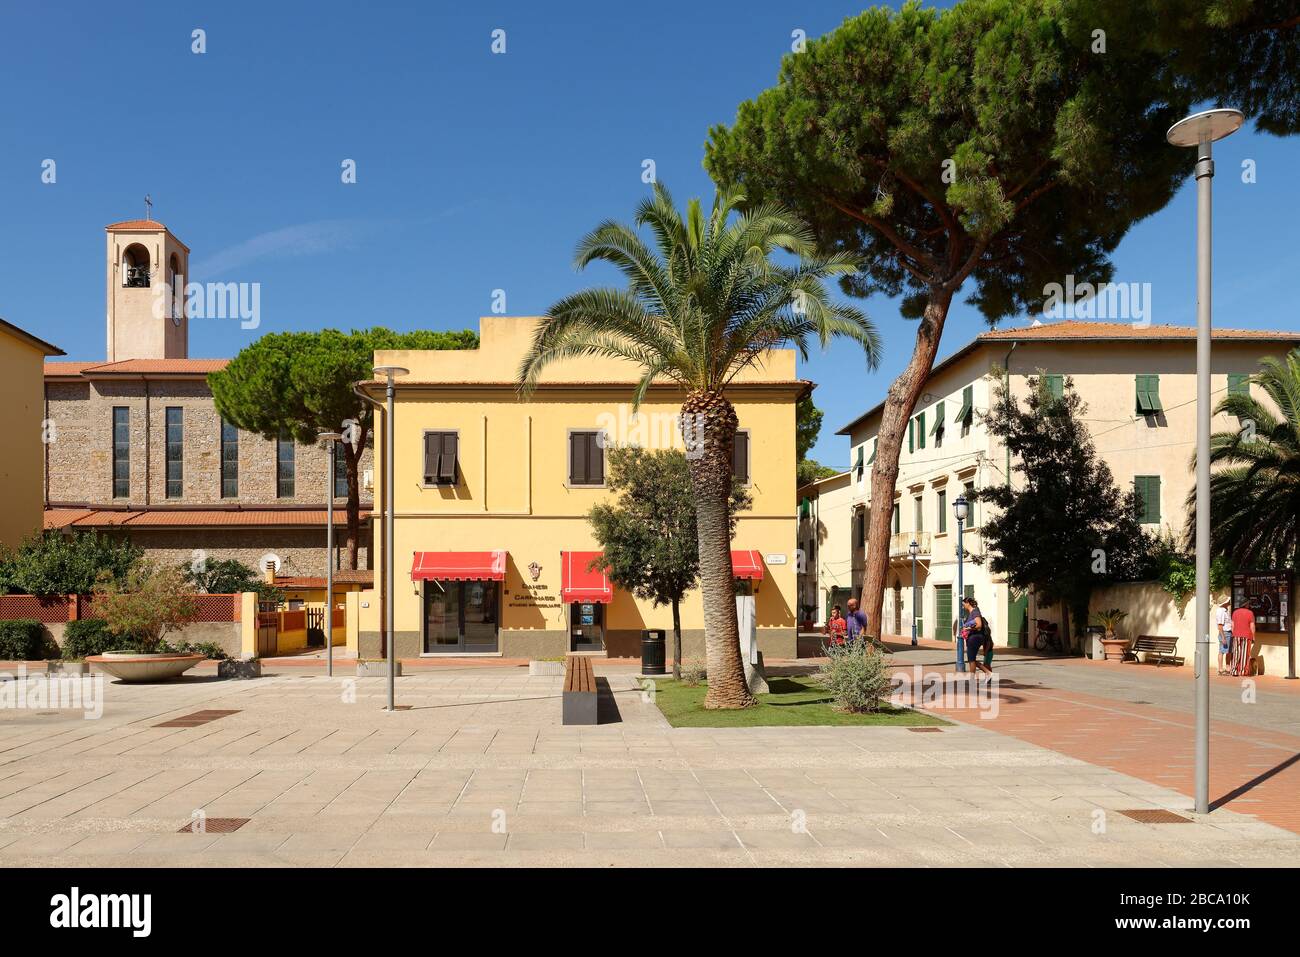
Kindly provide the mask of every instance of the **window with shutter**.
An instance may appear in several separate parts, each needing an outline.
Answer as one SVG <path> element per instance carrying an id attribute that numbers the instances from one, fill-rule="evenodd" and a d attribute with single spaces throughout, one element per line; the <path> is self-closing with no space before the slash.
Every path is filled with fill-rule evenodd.
<path id="1" fill-rule="evenodd" d="M 962 403 L 956 416 L 955 421 L 961 424 L 964 428 L 968 428 L 973 417 L 973 386 L 968 386 L 963 389 L 962 396 Z"/>
<path id="2" fill-rule="evenodd" d="M 926 419 L 925 413 L 921 412 L 916 418 L 917 424 L 917 447 L 923 450 L 926 446 L 926 439 L 927 435 L 925 423 Z"/>
<path id="3" fill-rule="evenodd" d="M 599 486 L 604 484 L 604 458 L 600 431 L 573 431 L 569 437 L 569 484 L 575 486 Z"/>
<path id="4" fill-rule="evenodd" d="M 938 533 L 943 534 L 947 532 L 947 494 L 946 489 L 941 489 L 937 491 L 937 529 Z"/>
<path id="5" fill-rule="evenodd" d="M 750 436 L 748 431 L 738 431 L 735 436 L 733 451 L 733 476 L 743 484 L 750 484 Z"/>
<path id="6" fill-rule="evenodd" d="M 945 413 L 945 402 L 941 401 L 936 405 L 935 412 L 935 419 L 931 431 L 935 438 L 935 444 L 937 448 L 941 446 L 946 424 Z"/>
<path id="7" fill-rule="evenodd" d="M 1228 394 L 1233 395 L 1249 395 L 1249 375 L 1245 374 L 1229 374 L 1227 378 L 1228 382 Z"/>
<path id="8" fill-rule="evenodd" d="M 1063 390 L 1064 386 L 1063 379 L 1063 375 L 1055 374 L 1051 374 L 1043 376 L 1047 390 L 1052 397 L 1056 399 L 1063 399 Z"/>
<path id="9" fill-rule="evenodd" d="M 1136 510 L 1139 521 L 1143 524 L 1160 524 L 1161 520 L 1160 495 L 1161 491 L 1161 476 L 1139 476 L 1134 477 L 1134 484 L 1136 496 Z"/>
<path id="10" fill-rule="evenodd" d="M 456 485 L 458 477 L 458 433 L 454 431 L 431 431 L 424 434 L 424 481 L 426 485 Z"/>
<path id="11" fill-rule="evenodd" d="M 864 447 L 860 446 L 857 450 L 856 456 L 856 460 L 854 468 L 856 480 L 860 481 L 863 477 L 865 469 L 864 454 Z"/>
<path id="12" fill-rule="evenodd" d="M 878 446 L 878 437 L 873 439 L 872 452 L 866 463 L 867 465 L 874 463 L 877 454 Z"/>
<path id="13" fill-rule="evenodd" d="M 1152 374 L 1140 374 L 1135 377 L 1136 391 L 1136 405 L 1138 414 L 1147 415 L 1152 415 L 1164 412 L 1159 396 L 1159 376 Z"/>

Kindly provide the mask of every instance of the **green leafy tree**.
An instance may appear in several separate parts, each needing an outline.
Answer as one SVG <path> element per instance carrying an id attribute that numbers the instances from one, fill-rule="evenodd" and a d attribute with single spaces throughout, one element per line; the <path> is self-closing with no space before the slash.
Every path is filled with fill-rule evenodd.
<path id="1" fill-rule="evenodd" d="M 332 329 L 264 335 L 242 351 L 222 370 L 208 376 L 218 413 L 229 423 L 270 440 L 288 434 L 301 443 L 316 443 L 318 433 L 345 430 L 345 423 L 352 423 L 338 447 L 345 460 L 348 490 L 346 504 L 347 527 L 346 543 L 350 568 L 357 568 L 360 500 L 359 464 L 369 441 L 373 420 L 372 407 L 351 391 L 354 383 L 373 377 L 373 352 L 391 349 L 475 349 L 478 335 L 470 331 L 452 332 L 424 331 L 397 333 L 382 327 L 345 333 Z"/>
<path id="2" fill-rule="evenodd" d="M 245 592 L 255 592 L 259 597 L 259 602 L 278 603 L 283 602 L 284 594 L 282 590 L 268 583 L 264 577 L 238 559 L 226 559 L 184 563 L 179 567 L 187 581 L 196 592 L 208 594 L 237 594 Z"/>
<path id="3" fill-rule="evenodd" d="M 96 588 L 94 596 L 94 611 L 96 616 L 103 619 L 112 634 L 129 640 L 144 653 L 151 653 L 157 650 L 167 634 L 178 630 L 194 619 L 197 610 L 190 585 L 180 568 L 144 563 L 133 568 L 121 582 L 106 576 Z"/>
<path id="4" fill-rule="evenodd" d="M 741 708 L 756 703 L 746 683 L 740 653 L 730 549 L 730 503 L 736 414 L 726 392 L 741 371 L 759 364 L 768 350 L 791 345 L 806 354 L 811 337 L 825 345 L 832 336 L 844 336 L 862 345 L 869 366 L 876 363 L 880 343 L 874 327 L 858 309 L 830 301 L 822 279 L 852 271 L 855 259 L 845 254 L 816 255 L 809 229 L 777 203 L 764 203 L 733 216 L 745 197 L 735 189 L 717 193 L 710 212 L 691 199 L 683 216 L 662 184 L 655 184 L 654 194 L 639 205 L 635 222 L 653 233 L 654 249 L 632 227 L 609 220 L 581 240 L 575 257 L 578 269 L 598 260 L 614 265 L 627 279 L 627 287 L 587 289 L 562 299 L 549 309 L 518 372 L 523 393 L 533 389 L 547 365 L 576 356 L 607 356 L 628 360 L 643 371 L 632 398 L 637 407 L 655 380 L 683 390 L 682 421 L 696 510 L 709 684 L 705 708 Z M 774 262 L 771 257 L 780 249 L 793 255 L 793 263 Z"/>
<path id="5" fill-rule="evenodd" d="M 1300 568 L 1300 350 L 1293 350 L 1284 358 L 1267 357 L 1261 360 L 1261 371 L 1251 378 L 1249 391 L 1228 393 L 1215 410 L 1237 418 L 1238 429 L 1215 433 L 1211 438 L 1210 510 L 1214 518 L 1210 534 L 1212 551 L 1240 567 L 1265 567 Z M 1194 549 L 1195 489 L 1188 496 L 1187 548 Z"/>
<path id="6" fill-rule="evenodd" d="M 15 552 L 0 555 L 0 593 L 18 593 L 42 596 L 90 595 L 103 573 L 120 582 L 141 561 L 144 551 L 124 538 L 101 535 L 94 532 L 75 532 L 68 536 L 56 532 L 39 533 L 24 541 Z"/>
<path id="7" fill-rule="evenodd" d="M 836 470 L 807 457 L 809 451 L 816 443 L 825 413 L 814 405 L 810 395 L 806 395 L 796 404 L 796 488 L 836 473 Z"/>
<path id="8" fill-rule="evenodd" d="M 899 11 L 873 7 L 783 60 L 777 85 L 740 106 L 735 123 L 712 129 L 704 165 L 723 187 L 738 183 L 752 201 L 777 196 L 812 226 L 822 249 L 859 258 L 863 269 L 840 280 L 848 294 L 901 296 L 903 317 L 918 320 L 912 356 L 884 399 L 873 472 L 863 606 L 878 631 L 887 569 L 891 511 L 903 434 L 932 367 L 952 299 L 971 280 L 969 300 L 990 321 L 1038 310 L 1049 297 L 1049 283 L 1110 281 L 1111 254 L 1132 224 L 1165 206 L 1190 170 L 1186 152 L 1167 146 L 1164 132 L 1210 88 L 1241 96 L 1239 102 L 1275 132 L 1295 131 L 1297 72 L 1283 78 L 1244 62 L 1253 52 L 1269 53 L 1273 67 L 1295 65 L 1294 17 L 1283 16 L 1279 0 L 964 0 L 943 11 L 908 3 Z M 1177 8 L 1178 23 L 1166 23 L 1166 13 Z M 1213 88 L 1198 82 L 1217 76 Z"/>
<path id="9" fill-rule="evenodd" d="M 1022 407 L 1000 382 L 985 424 L 990 434 L 1004 441 L 1013 459 L 1012 474 L 1019 477 L 1002 485 L 976 490 L 975 499 L 994 505 L 993 517 L 986 517 L 980 530 L 987 553 L 976 560 L 987 561 L 994 574 L 1004 575 L 1013 590 L 1033 590 L 1041 605 L 1062 604 L 1065 641 L 1072 642 L 1071 615 L 1079 625 L 1085 624 L 1091 591 L 1101 583 L 1145 577 L 1152 546 L 1137 517 L 1138 503 L 1134 492 L 1121 493 L 1106 462 L 1100 460 L 1083 418 L 1086 408 L 1067 376 L 1062 397 L 1056 397 L 1041 377 L 1029 376 L 1030 394 Z"/>
<path id="10" fill-rule="evenodd" d="M 696 586 L 699 576 L 699 553 L 695 503 L 687 458 L 678 450 L 648 451 L 636 448 L 609 449 L 607 485 L 615 500 L 594 506 L 588 517 L 603 554 L 593 566 L 601 568 L 615 585 L 657 606 L 671 605 L 674 640 L 673 675 L 680 680 L 682 662 L 680 604 L 687 593 Z M 730 530 L 734 536 L 736 512 L 749 508 L 750 498 L 740 483 L 733 483 L 730 507 Z"/>

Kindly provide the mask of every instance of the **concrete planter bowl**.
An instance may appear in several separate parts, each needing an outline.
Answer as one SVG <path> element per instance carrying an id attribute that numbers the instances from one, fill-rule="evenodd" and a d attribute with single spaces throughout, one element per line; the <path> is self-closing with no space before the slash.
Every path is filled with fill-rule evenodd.
<path id="1" fill-rule="evenodd" d="M 108 674 L 126 683 L 147 683 L 167 681 L 176 678 L 205 659 L 204 655 L 180 655 L 160 653 L 108 652 L 101 655 L 87 657 L 86 662 L 95 666 L 95 670 Z"/>

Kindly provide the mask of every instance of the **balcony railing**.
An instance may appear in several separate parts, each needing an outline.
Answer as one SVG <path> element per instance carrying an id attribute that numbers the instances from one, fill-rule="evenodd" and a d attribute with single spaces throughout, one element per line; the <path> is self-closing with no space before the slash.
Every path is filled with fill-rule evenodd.
<path id="1" fill-rule="evenodd" d="M 900 558 L 910 558 L 909 548 L 912 541 L 916 541 L 919 548 L 918 557 L 928 557 L 931 553 L 931 534 L 927 532 L 899 532 L 891 535 L 889 553 L 891 559 Z"/>

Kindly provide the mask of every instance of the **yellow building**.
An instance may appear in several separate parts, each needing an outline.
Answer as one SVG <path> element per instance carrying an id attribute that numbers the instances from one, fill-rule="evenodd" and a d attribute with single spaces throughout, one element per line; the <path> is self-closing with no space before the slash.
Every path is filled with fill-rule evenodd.
<path id="1" fill-rule="evenodd" d="M 47 427 L 43 399 L 43 367 L 46 356 L 64 356 L 62 350 L 0 319 L 0 402 L 5 410 L 8 436 L 5 445 L 5 453 L 0 459 L 0 488 L 4 495 L 4 508 L 0 510 L 0 544 L 13 549 L 42 527 L 44 496 L 44 461 L 47 444 L 58 439 Z"/>
<path id="2" fill-rule="evenodd" d="M 521 400 L 515 378 L 538 319 L 488 316 L 481 320 L 481 344 L 476 351 L 392 351 L 375 353 L 375 363 L 410 370 L 397 380 L 395 403 L 395 648 L 398 656 L 477 654 L 537 658 L 577 651 L 603 652 L 612 657 L 638 655 L 642 628 L 671 629 L 671 610 L 635 599 L 586 568 L 597 547 L 586 517 L 592 506 L 609 498 L 604 482 L 604 447 L 635 444 L 648 448 L 683 447 L 676 420 L 683 394 L 675 384 L 653 385 L 636 416 L 631 400 L 640 370 L 618 359 L 573 359 L 547 368 L 535 393 Z M 769 659 L 795 657 L 795 518 L 789 506 L 795 486 L 795 403 L 810 385 L 796 378 L 794 351 L 771 352 L 763 367 L 746 371 L 728 390 L 741 424 L 735 460 L 754 505 L 740 516 L 732 553 L 741 592 L 752 592 L 759 647 Z M 374 658 L 382 653 L 385 423 L 382 407 L 375 415 L 375 590 L 358 595 L 358 654 Z M 703 654 L 702 603 L 697 589 L 682 608 L 684 654 Z M 384 384 L 372 381 L 363 387 L 372 400 L 383 401 Z"/>

